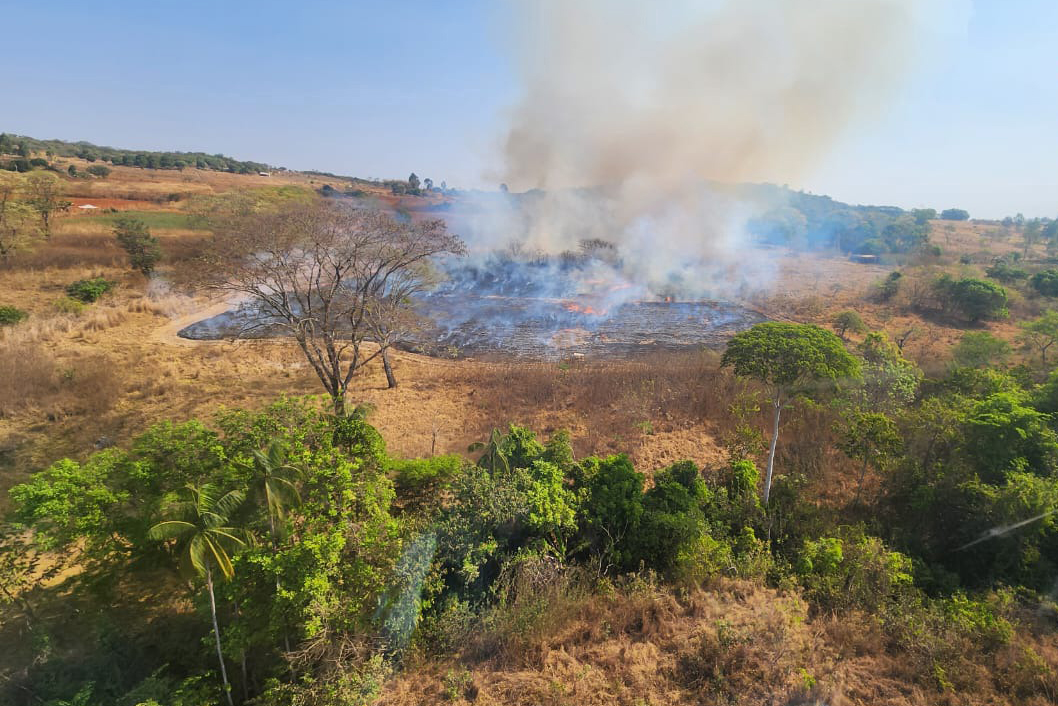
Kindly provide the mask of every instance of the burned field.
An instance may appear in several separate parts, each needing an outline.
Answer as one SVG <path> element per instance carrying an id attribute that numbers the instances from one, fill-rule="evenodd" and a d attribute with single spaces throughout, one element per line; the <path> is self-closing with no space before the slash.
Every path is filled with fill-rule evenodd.
<path id="1" fill-rule="evenodd" d="M 677 350 L 692 347 L 720 348 L 731 335 L 766 319 L 757 312 L 727 301 L 666 302 L 662 301 L 638 301 L 622 303 L 607 311 L 596 311 L 591 305 L 570 301 L 492 295 L 438 294 L 425 299 L 420 311 L 431 321 L 431 325 L 411 335 L 399 345 L 403 349 L 436 357 L 461 358 L 475 357 L 488 358 L 510 357 L 543 360 L 577 356 L 624 358 L 659 350 Z M 283 328 L 261 324 L 261 318 L 251 308 L 239 308 L 188 326 L 179 332 L 181 337 L 198 340 L 233 338 L 264 338 L 283 334 Z"/>
<path id="2" fill-rule="evenodd" d="M 484 265 L 459 265 L 446 269 L 444 283 L 419 301 L 416 307 L 422 323 L 398 339 L 398 348 L 435 357 L 460 358 L 551 360 L 573 357 L 628 358 L 657 351 L 707 347 L 719 349 L 731 335 L 767 319 L 762 314 L 730 301 L 700 297 L 681 297 L 679 287 L 650 287 L 628 281 L 610 264 L 591 261 L 569 264 L 544 259 L 530 262 L 492 259 Z M 188 339 L 263 338 L 284 335 L 284 328 L 269 322 L 267 315 L 251 306 L 245 305 L 185 327 L 178 335 Z"/>

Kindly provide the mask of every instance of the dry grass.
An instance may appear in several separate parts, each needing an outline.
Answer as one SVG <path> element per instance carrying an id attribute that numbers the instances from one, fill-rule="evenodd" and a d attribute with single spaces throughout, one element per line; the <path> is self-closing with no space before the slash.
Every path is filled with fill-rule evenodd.
<path id="1" fill-rule="evenodd" d="M 0 347 L 0 389 L 5 389 L 5 395 L 0 398 L 0 415 L 7 417 L 23 411 L 31 411 L 42 415 L 49 421 L 57 421 L 73 415 L 98 414 L 109 411 L 118 396 L 119 378 L 110 362 L 103 356 L 82 357 L 75 366 L 67 367 L 58 362 L 44 345 L 31 343 L 17 344 L 6 340 Z"/>
<path id="2" fill-rule="evenodd" d="M 640 581 L 610 596 L 582 592 L 562 593 L 565 582 L 558 580 L 559 589 L 544 589 L 531 600 L 517 600 L 486 618 L 450 660 L 415 659 L 385 688 L 380 704 L 391 706 L 441 702 L 520 705 L 751 704 L 805 704 L 921 706 L 928 704 L 991 704 L 996 706 L 1055 703 L 1054 638 L 1023 630 L 1012 644 L 993 652 L 962 644 L 944 663 L 924 661 L 891 640 L 876 618 L 860 614 L 812 616 L 798 594 L 722 579 L 710 590 L 695 589 L 677 594 Z M 959 679 L 961 691 L 946 690 L 941 679 Z M 936 670 L 943 663 L 948 674 Z"/>

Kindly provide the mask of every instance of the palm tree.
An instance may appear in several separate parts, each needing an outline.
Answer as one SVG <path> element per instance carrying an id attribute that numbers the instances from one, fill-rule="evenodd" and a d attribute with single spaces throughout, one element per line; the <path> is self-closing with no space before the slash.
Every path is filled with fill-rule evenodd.
<path id="1" fill-rule="evenodd" d="M 279 535 L 276 521 L 284 519 L 288 506 L 300 504 L 301 499 L 295 482 L 305 474 L 297 467 L 284 463 L 282 452 L 278 444 L 272 441 L 265 451 L 253 450 L 254 461 L 252 470 L 251 488 L 257 496 L 263 498 L 269 521 L 270 533 L 273 555 L 277 554 Z M 283 636 L 285 651 L 290 652 L 289 636 L 285 631 Z M 281 590 L 281 582 L 277 571 L 275 579 L 277 597 Z"/>
<path id="2" fill-rule="evenodd" d="M 303 475 L 302 471 L 294 466 L 284 463 L 282 452 L 278 444 L 271 442 L 265 451 L 253 450 L 254 461 L 252 471 L 251 490 L 264 500 L 269 521 L 270 533 L 274 549 L 278 539 L 277 521 L 284 519 L 288 507 L 300 504 L 300 496 L 296 483 Z"/>
<path id="3" fill-rule="evenodd" d="M 244 501 L 245 495 L 241 491 L 233 490 L 223 494 L 210 483 L 198 487 L 187 485 L 191 499 L 173 503 L 166 509 L 170 518 L 156 524 L 149 529 L 148 537 L 157 540 L 176 540 L 180 545 L 181 571 L 205 578 L 209 595 L 213 629 L 224 688 L 229 706 L 233 705 L 220 638 L 214 588 L 215 571 L 219 580 L 229 580 L 235 575 L 231 557 L 234 551 L 250 542 L 251 538 L 245 530 L 227 525 L 232 515 Z"/>

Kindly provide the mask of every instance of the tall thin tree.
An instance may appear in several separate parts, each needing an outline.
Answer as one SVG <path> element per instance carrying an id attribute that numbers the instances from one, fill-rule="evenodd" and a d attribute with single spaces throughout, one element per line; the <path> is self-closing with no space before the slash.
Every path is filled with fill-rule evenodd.
<path id="1" fill-rule="evenodd" d="M 246 530 L 229 525 L 232 516 L 243 503 L 245 496 L 241 491 L 233 490 L 223 494 L 214 486 L 206 484 L 198 487 L 188 485 L 189 499 L 170 503 L 166 512 L 170 519 L 163 520 L 150 528 L 148 537 L 155 540 L 173 540 L 177 542 L 181 570 L 186 574 L 193 574 L 205 579 L 209 597 L 213 630 L 225 694 L 229 706 L 233 705 L 220 636 L 214 587 L 216 580 L 230 580 L 234 575 L 232 556 L 237 549 L 249 543 L 252 538 Z"/>

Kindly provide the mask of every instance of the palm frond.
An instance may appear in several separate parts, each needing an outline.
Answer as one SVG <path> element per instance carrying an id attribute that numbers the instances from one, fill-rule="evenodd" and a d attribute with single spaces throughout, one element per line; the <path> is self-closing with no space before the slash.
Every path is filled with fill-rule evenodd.
<path id="1" fill-rule="evenodd" d="M 197 530 L 195 524 L 181 520 L 168 520 L 157 523 L 148 530 L 148 538 L 155 540 L 180 539 Z"/>
<path id="2" fill-rule="evenodd" d="M 240 490 L 231 490 L 216 500 L 213 504 L 211 509 L 217 515 L 222 517 L 226 521 L 242 504 L 245 500 L 245 494 Z"/>

